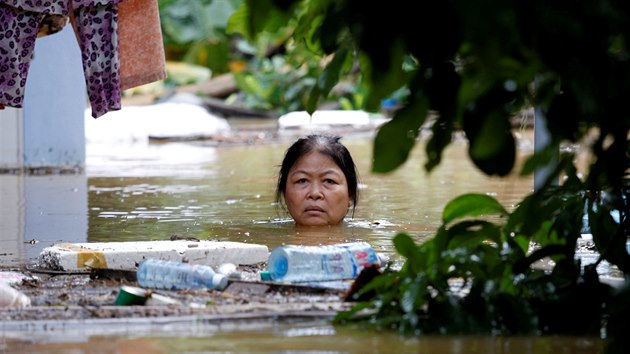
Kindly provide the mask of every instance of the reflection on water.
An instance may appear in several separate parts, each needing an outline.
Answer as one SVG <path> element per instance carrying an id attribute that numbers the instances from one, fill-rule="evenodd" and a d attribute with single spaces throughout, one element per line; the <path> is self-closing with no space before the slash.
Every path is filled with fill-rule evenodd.
<path id="1" fill-rule="evenodd" d="M 448 353 L 457 354 L 555 354 L 559 353 L 588 354 L 602 353 L 603 343 L 601 339 L 585 337 L 521 337 L 431 336 L 405 337 L 392 333 L 383 332 L 367 336 L 365 331 L 349 327 L 335 327 L 321 321 L 315 322 L 291 323 L 241 324 L 237 327 L 206 324 L 184 330 L 180 327 L 164 325 L 168 330 L 155 328 L 152 332 L 136 331 L 115 337 L 107 335 L 95 335 L 86 340 L 70 344 L 66 342 L 52 342 L 44 343 L 22 339 L 7 339 L 7 353 L 23 353 L 27 352 L 48 353 L 54 352 L 95 353 L 143 353 L 152 354 L 175 353 L 353 353 L 411 353 L 434 354 Z"/>
<path id="2" fill-rule="evenodd" d="M 70 175 L 21 176 L 0 174 L 0 264 L 17 264 L 37 257 L 43 247 L 60 242 L 84 242 L 88 231 L 87 208 L 87 179 L 84 174 Z"/>

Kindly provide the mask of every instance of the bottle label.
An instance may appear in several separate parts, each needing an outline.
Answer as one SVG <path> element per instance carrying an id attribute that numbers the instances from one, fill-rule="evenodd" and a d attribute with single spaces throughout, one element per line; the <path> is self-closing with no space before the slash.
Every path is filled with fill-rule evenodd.
<path id="1" fill-rule="evenodd" d="M 338 245 L 322 246 L 294 246 L 290 245 L 276 248 L 272 251 L 268 262 L 269 272 L 273 280 L 297 282 L 337 280 L 355 278 L 362 269 L 378 261 L 377 255 L 367 243 L 351 243 Z"/>
<path id="2" fill-rule="evenodd" d="M 137 279 L 140 286 L 161 289 L 183 289 L 214 288 L 215 282 L 221 286 L 225 287 L 228 283 L 221 278 L 214 281 L 215 274 L 212 268 L 208 266 L 196 265 L 180 262 L 149 259 L 144 261 L 139 265 L 137 273 Z"/>
<path id="3" fill-rule="evenodd" d="M 354 252 L 354 257 L 358 266 L 361 267 L 366 267 L 377 261 L 372 255 L 374 254 L 367 251 L 356 251 L 358 252 Z"/>
<path id="4" fill-rule="evenodd" d="M 324 254 L 322 258 L 323 263 L 323 267 L 326 273 L 330 274 L 339 275 L 344 275 L 349 274 L 351 277 L 354 273 L 352 262 L 347 252 L 342 253 Z"/>
<path id="5" fill-rule="evenodd" d="M 370 251 L 364 250 L 359 250 L 353 251 L 349 249 L 346 249 L 339 252 L 323 255 L 323 267 L 326 273 L 337 276 L 341 278 L 353 278 L 357 276 L 359 271 L 373 262 Z"/>

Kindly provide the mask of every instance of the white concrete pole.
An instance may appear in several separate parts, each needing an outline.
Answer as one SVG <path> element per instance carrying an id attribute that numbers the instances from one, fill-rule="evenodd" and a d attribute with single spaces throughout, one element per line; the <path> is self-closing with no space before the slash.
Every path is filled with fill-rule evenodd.
<path id="1" fill-rule="evenodd" d="M 85 147 L 84 114 L 86 103 L 85 79 L 83 73 L 80 50 L 71 26 L 67 25 L 61 32 L 40 38 L 36 42 L 34 54 L 28 75 L 25 90 L 24 106 L 21 110 L 8 107 L 0 111 L 0 169 L 29 170 L 35 169 L 72 170 L 83 170 L 85 162 Z"/>
<path id="2" fill-rule="evenodd" d="M 0 174 L 15 171 L 21 171 L 23 166 L 23 115 L 22 109 L 7 107 L 0 111 Z"/>

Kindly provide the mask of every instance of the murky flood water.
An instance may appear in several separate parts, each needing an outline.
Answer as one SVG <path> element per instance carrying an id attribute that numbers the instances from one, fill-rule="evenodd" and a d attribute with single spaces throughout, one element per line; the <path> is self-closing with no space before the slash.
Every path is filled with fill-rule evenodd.
<path id="1" fill-rule="evenodd" d="M 413 156 L 400 170 L 388 175 L 376 175 L 370 172 L 372 151 L 371 138 L 348 138 L 344 140 L 355 159 L 362 181 L 360 188 L 361 199 L 353 217 L 345 227 L 297 231 L 274 202 L 277 169 L 289 142 L 250 146 L 211 147 L 200 144 L 165 144 L 150 147 L 160 159 L 140 161 L 124 156 L 120 156 L 88 169 L 88 212 L 89 220 L 88 241 L 169 239 L 170 235 L 266 244 L 271 248 L 283 244 L 325 244 L 358 239 L 365 240 L 386 253 L 391 253 L 391 236 L 397 232 L 405 231 L 415 236 L 419 241 L 431 235 L 439 225 L 442 208 L 449 199 L 469 191 L 488 193 L 498 198 L 509 207 L 532 189 L 532 180 L 516 178 L 503 180 L 484 177 L 468 162 L 463 143 L 456 144 L 445 157 L 447 164 L 428 176 L 423 169 L 424 156 L 422 148 L 415 149 Z"/>
<path id="2" fill-rule="evenodd" d="M 346 226 L 311 230 L 296 230 L 287 216 L 274 202 L 275 185 L 278 166 L 290 141 L 285 139 L 271 144 L 240 146 L 204 146 L 204 142 L 95 146 L 88 147 L 88 163 L 85 175 L 57 176 L 1 176 L 3 208 L 7 213 L 1 227 L 3 250 L 0 261 L 7 262 L 35 259 L 42 248 L 58 242 L 94 242 L 156 240 L 169 239 L 172 235 L 265 244 L 270 248 L 283 244 L 327 244 L 352 240 L 366 240 L 383 253 L 394 256 L 390 238 L 398 232 L 407 232 L 420 242 L 433 234 L 440 224 L 442 208 L 450 199 L 467 192 L 489 193 L 510 208 L 534 187 L 532 178 L 490 178 L 478 172 L 468 160 L 464 142 L 456 142 L 446 153 L 443 165 L 429 175 L 424 172 L 424 147 L 419 144 L 405 165 L 391 174 L 379 175 L 370 172 L 372 149 L 372 137 L 349 137 L 344 139 L 355 160 L 361 179 L 359 205 Z M 523 145 L 528 152 L 532 139 L 524 139 Z"/>
<path id="3" fill-rule="evenodd" d="M 306 323 L 273 323 L 232 326 L 209 326 L 201 324 L 196 328 L 183 329 L 167 325 L 168 331 L 159 331 L 162 335 L 146 333 L 129 333 L 115 337 L 104 334 L 97 334 L 84 341 L 77 341 L 70 351 L 66 341 L 28 344 L 11 341 L 5 343 L 11 346 L 10 353 L 142 353 L 151 354 L 174 353 L 353 353 L 361 354 L 370 353 L 463 354 L 556 354 L 560 353 L 581 354 L 592 354 L 601 353 L 603 342 L 596 338 L 554 337 L 514 337 L 438 336 L 405 337 L 392 333 L 371 333 L 348 327 L 334 327 L 327 323 L 319 321 Z M 2 349 L 2 341 L 0 337 L 0 349 Z"/>
<path id="4" fill-rule="evenodd" d="M 25 176 L 0 175 L 0 202 L 3 210 L 0 227 L 0 263 L 11 264 L 34 260 L 43 248 L 59 242 L 89 242 L 163 240 L 174 236 L 265 244 L 271 249 L 282 244 L 329 244 L 357 240 L 367 241 L 379 251 L 397 261 L 391 242 L 392 236 L 399 232 L 406 232 L 420 242 L 433 235 L 440 224 L 442 208 L 450 199 L 467 192 L 486 193 L 495 197 L 509 209 L 533 188 L 533 178 L 491 178 L 482 174 L 469 162 L 464 141 L 457 141 L 446 151 L 442 165 L 429 175 L 425 174 L 423 144 L 418 144 L 406 164 L 391 174 L 377 175 L 370 172 L 372 149 L 371 136 L 347 137 L 342 139 L 353 155 L 361 177 L 361 199 L 354 215 L 345 226 L 312 230 L 296 229 L 274 202 L 277 169 L 285 150 L 294 139 L 284 139 L 260 145 L 218 146 L 202 142 L 118 144 L 88 146 L 88 161 L 85 175 Z M 339 353 L 353 352 L 500 353 L 556 353 L 559 345 L 576 353 L 596 353 L 600 343 L 589 339 L 557 339 L 437 338 L 407 339 L 393 334 L 361 332 L 317 322 L 304 324 L 273 323 L 254 328 L 245 325 L 227 329 L 201 323 L 182 332 L 166 328 L 148 333 L 85 334 L 82 338 L 31 343 L 24 347 L 7 339 L 0 339 L 0 349 L 23 348 L 30 352 L 50 353 L 75 348 L 74 352 L 120 352 L 132 347 L 148 353 L 195 352 L 316 352 Z M 520 140 L 520 160 L 533 151 L 533 135 L 526 131 Z"/>

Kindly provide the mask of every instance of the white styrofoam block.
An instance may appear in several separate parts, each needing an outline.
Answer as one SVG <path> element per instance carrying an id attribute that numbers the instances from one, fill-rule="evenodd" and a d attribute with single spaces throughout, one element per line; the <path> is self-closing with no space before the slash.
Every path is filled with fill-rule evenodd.
<path id="1" fill-rule="evenodd" d="M 290 112 L 278 118 L 278 123 L 281 128 L 285 128 L 316 125 L 343 125 L 362 126 L 370 124 L 370 118 L 368 112 L 357 110 L 319 110 L 321 111 L 316 111 L 311 115 L 304 111 L 298 111 Z"/>
<path id="2" fill-rule="evenodd" d="M 134 270 L 143 259 L 151 258 L 178 261 L 186 260 L 191 263 L 208 265 L 212 267 L 217 267 L 225 263 L 233 263 L 239 265 L 249 265 L 267 261 L 269 254 L 268 247 L 263 245 L 225 241 L 216 241 L 202 240 L 198 241 L 180 240 L 161 240 L 159 241 L 118 242 L 77 243 L 60 243 L 43 249 L 38 258 L 38 264 L 41 268 L 67 271 L 72 270 L 83 270 L 93 268 L 105 269 Z"/>
<path id="3" fill-rule="evenodd" d="M 229 132 L 231 128 L 226 119 L 213 114 L 200 105 L 188 103 L 166 102 L 151 105 L 133 106 L 124 106 L 120 110 L 108 112 L 104 119 L 94 119 L 91 115 L 91 109 L 86 109 L 84 120 L 86 141 L 90 143 L 135 143 L 148 144 L 150 137 L 175 138 L 180 138 L 206 136 L 218 133 Z"/>

